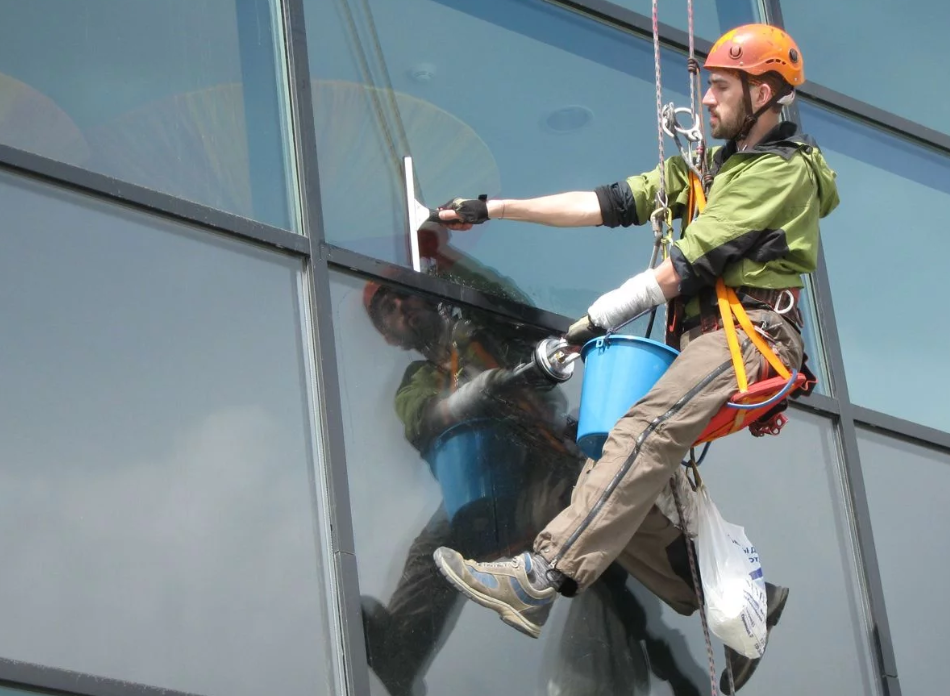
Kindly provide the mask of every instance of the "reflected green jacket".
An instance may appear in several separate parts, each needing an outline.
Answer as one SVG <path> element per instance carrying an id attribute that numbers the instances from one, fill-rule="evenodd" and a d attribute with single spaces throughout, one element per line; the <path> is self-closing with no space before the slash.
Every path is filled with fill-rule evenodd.
<path id="1" fill-rule="evenodd" d="M 463 317 L 453 333 L 459 368 L 465 372 L 459 376 L 459 385 L 482 371 L 497 367 L 510 369 L 529 358 L 536 341 L 542 338 L 518 326 L 500 321 L 492 321 L 483 313 L 473 310 L 462 310 Z M 395 410 L 404 427 L 406 439 L 421 451 L 436 433 L 431 432 L 430 411 L 436 401 L 446 398 L 452 391 L 452 378 L 446 366 L 438 365 L 428 359 L 411 362 L 406 369 L 395 397 Z M 478 290 L 527 304 L 532 302 L 509 278 L 469 257 L 461 257 L 450 265 L 430 273 Z M 508 403 L 499 403 L 496 417 L 514 420 L 531 429 L 539 430 L 547 420 L 552 420 L 567 409 L 560 392 L 526 393 Z"/>
<path id="2" fill-rule="evenodd" d="M 705 211 L 685 228 L 671 250 L 672 261 L 681 279 L 680 293 L 687 298 L 712 285 L 720 275 L 730 287 L 748 286 L 777 289 L 803 286 L 802 275 L 816 270 L 820 219 L 832 211 L 839 203 L 834 171 L 828 167 L 814 139 L 801 133 L 793 122 L 782 122 L 753 147 L 739 152 L 734 141 L 710 151 L 710 171 L 715 175 Z M 660 178 L 658 169 L 597 190 L 606 226 L 643 224 L 653 211 Z M 674 217 L 681 218 L 686 212 L 688 193 L 688 168 L 680 155 L 665 161 L 665 176 L 668 200 Z"/>

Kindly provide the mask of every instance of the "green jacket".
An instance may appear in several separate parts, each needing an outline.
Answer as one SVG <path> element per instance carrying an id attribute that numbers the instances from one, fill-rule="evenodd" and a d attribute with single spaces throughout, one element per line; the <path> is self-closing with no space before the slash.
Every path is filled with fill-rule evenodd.
<path id="1" fill-rule="evenodd" d="M 819 238 L 819 219 L 831 212 L 839 203 L 834 171 L 829 168 L 814 140 L 800 133 L 794 123 L 784 121 L 767 134 L 760 143 L 746 151 L 738 152 L 734 141 L 710 151 L 710 171 L 715 174 L 705 211 L 690 224 L 684 224 L 683 233 L 671 250 L 672 261 L 681 278 L 681 294 L 687 298 L 714 284 L 720 275 L 730 287 L 748 286 L 777 289 L 803 286 L 802 274 L 811 273 L 816 269 Z M 665 172 L 667 195 L 674 218 L 681 218 L 686 212 L 688 189 L 688 168 L 681 156 L 666 159 Z M 635 204 L 637 223 L 647 222 L 653 210 L 659 183 L 659 168 L 627 180 Z"/>

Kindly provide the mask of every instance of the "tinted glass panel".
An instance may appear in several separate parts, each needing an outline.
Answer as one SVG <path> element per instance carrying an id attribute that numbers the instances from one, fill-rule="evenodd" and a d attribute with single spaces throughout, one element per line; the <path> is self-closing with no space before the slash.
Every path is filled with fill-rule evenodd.
<path id="1" fill-rule="evenodd" d="M 5 330 L 0 411 L 0 550 L 7 568 L 0 576 L 0 603 L 6 628 L 0 635 L 0 657 L 200 694 L 329 693 L 319 542 L 315 541 L 313 467 L 299 305 L 300 261 L 196 233 L 183 227 L 5 175 L 0 177 L 0 206 L 4 211 L 4 233 L 0 237 L 0 312 Z"/>
<path id="2" fill-rule="evenodd" d="M 283 115 L 284 95 L 276 0 L 169 0 L 161 3 L 76 0 L 51 4 L 0 0 L 0 138 L 0 142 L 287 229 L 297 226 L 290 202 L 289 161 Z"/>
<path id="3" fill-rule="evenodd" d="M 947 330 L 935 314 L 931 298 L 941 298 L 944 291 L 944 260 L 950 252 L 950 241 L 941 226 L 916 218 L 916 211 L 938 211 L 950 204 L 950 158 L 807 104 L 801 108 L 805 129 L 817 138 L 832 167 L 836 169 L 842 205 L 822 223 L 823 241 L 851 398 L 857 404 L 950 431 L 950 414 L 943 406 L 943 393 L 950 389 L 950 377 L 943 370 L 931 368 L 944 360 L 948 341 Z"/>
<path id="4" fill-rule="evenodd" d="M 950 455 L 910 444 L 869 431 L 859 430 L 859 447 L 879 566 L 902 692 L 909 694 L 939 693 L 945 688 L 945 669 L 946 626 L 950 619 L 950 609 L 945 602 L 929 600 L 942 595 L 950 550 L 950 543 L 944 531 L 950 523 Z"/>
<path id="5" fill-rule="evenodd" d="M 424 681 L 430 694 L 531 693 L 560 694 L 707 694 L 705 649 L 698 617 L 682 618 L 615 565 L 595 585 L 574 600 L 559 600 L 538 642 L 524 639 L 490 612 L 461 599 L 435 570 L 431 552 L 443 544 L 484 560 L 527 548 L 536 530 L 565 504 L 583 461 L 572 449 L 567 414 L 576 415 L 582 374 L 547 392 L 523 383 L 477 402 L 480 410 L 455 413 L 453 374 L 462 386 L 499 365 L 506 369 L 526 361 L 544 332 L 506 323 L 482 312 L 385 287 L 336 273 L 332 277 L 349 480 L 357 556 L 374 696 L 405 692 Z M 798 693 L 820 683 L 823 691 L 861 696 L 875 693 L 862 627 L 864 623 L 851 560 L 851 536 L 829 422 L 795 411 L 783 437 L 756 439 L 741 433 L 714 445 L 701 469 L 725 518 L 744 526 L 759 548 L 769 580 L 791 587 L 791 598 L 758 675 L 742 692 L 753 694 Z"/>
<path id="6" fill-rule="evenodd" d="M 413 0 L 328 3 L 306 0 L 325 223 L 328 241 L 375 257 L 409 265 L 401 157 L 412 154 L 420 199 L 434 207 L 456 196 L 488 195 L 521 198 L 575 189 L 589 190 L 656 166 L 657 154 L 653 49 L 650 42 L 611 29 L 541 0 Z M 579 316 L 600 293 L 617 286 L 647 265 L 652 247 L 652 233 L 647 227 L 562 230 L 497 220 L 466 233 L 451 233 L 446 240 L 427 233 L 422 244 L 437 272 L 464 282 L 476 282 L 454 271 L 458 253 L 469 255 L 513 282 L 497 292 L 564 314 Z M 682 56 L 664 51 L 665 99 L 688 105 L 688 73 Z"/>
<path id="7" fill-rule="evenodd" d="M 807 78 L 845 94 L 945 133 L 950 132 L 947 116 L 950 111 L 950 98 L 944 90 L 933 88 L 934 79 L 943 59 L 945 29 L 950 23 L 950 5 L 938 0 L 921 0 L 889 1 L 855 4 L 841 0 L 796 0 L 782 2 L 782 13 L 789 32 L 796 38 L 804 56 Z M 882 37 L 893 50 L 868 50 L 868 37 Z"/>
<path id="8" fill-rule="evenodd" d="M 747 0 L 715 0 L 711 2 L 694 0 L 693 5 L 693 20 L 694 34 L 712 42 L 729 29 L 752 22 L 759 21 L 759 12 L 758 3 Z M 664 0 L 658 4 L 658 15 L 659 21 L 684 31 L 688 31 L 688 8 L 686 0 Z M 615 4 L 638 12 L 652 18 L 652 2 L 648 0 L 612 0 Z"/>

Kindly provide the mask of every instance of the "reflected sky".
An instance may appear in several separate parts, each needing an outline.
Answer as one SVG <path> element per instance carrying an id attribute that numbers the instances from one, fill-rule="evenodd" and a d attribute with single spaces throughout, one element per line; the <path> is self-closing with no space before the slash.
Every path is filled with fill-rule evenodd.
<path id="1" fill-rule="evenodd" d="M 299 261 L 208 237 L 200 241 L 185 228 L 4 175 L 0 179 L 0 203 L 5 211 L 5 232 L 0 241 L 0 315 L 5 325 L 0 408 L 0 530 L 0 552 L 6 560 L 0 583 L 6 629 L 0 637 L 0 656 L 54 667 L 204 694 L 312 693 L 328 688 L 320 574 L 315 540 L 310 446 L 298 304 Z"/>
<path id="2" fill-rule="evenodd" d="M 830 693 L 866 696 L 877 688 L 863 629 L 863 605 L 852 560 L 851 536 L 830 422 L 795 410 L 780 438 L 752 438 L 743 432 L 716 442 L 701 469 L 725 519 L 743 525 L 760 552 L 767 579 L 791 587 L 791 600 L 760 672 L 742 691 L 751 695 L 794 695 L 817 682 Z M 657 694 L 704 693 L 707 688 L 705 649 L 699 619 L 679 616 L 633 580 L 625 581 L 622 603 L 613 595 L 558 602 L 539 642 L 527 640 L 501 623 L 493 613 L 466 602 L 442 634 L 435 657 L 421 674 L 431 694 L 466 694 L 500 690 L 547 694 L 559 684 L 574 684 L 575 693 L 617 693 L 609 677 L 584 681 L 584 669 L 570 658 L 585 646 L 583 665 L 597 665 L 598 674 L 627 674 L 630 693 Z M 350 490 L 361 595 L 384 605 L 397 593 L 405 577 L 406 561 L 442 504 L 443 492 L 423 459 L 407 439 L 393 400 L 408 368 L 422 356 L 389 344 L 368 319 L 362 300 L 365 280 L 334 272 L 331 281 Z M 665 645 L 676 665 L 677 687 L 622 660 L 644 659 L 654 666 L 659 643 Z M 583 376 L 580 372 L 562 387 L 568 413 L 575 413 Z M 385 696 L 381 680 L 371 677 L 373 696 Z M 632 616 L 616 608 L 636 606 Z"/>
<path id="3" fill-rule="evenodd" d="M 938 0 L 884 0 L 859 4 L 846 0 L 786 0 L 780 4 L 786 27 L 800 45 L 805 61 L 807 78 L 846 95 L 945 133 L 950 132 L 950 102 L 944 90 L 934 88 L 942 63 L 945 29 L 950 23 L 950 5 Z M 885 40 L 889 50 L 868 50 L 869 41 Z"/>
<path id="4" fill-rule="evenodd" d="M 278 80 L 277 57 L 283 55 L 275 32 L 276 4 L 273 0 L 169 0 L 160 4 L 143 2 L 107 3 L 85 0 L 55 3 L 55 12 L 47 4 L 0 0 L 0 14 L 5 20 L 0 27 L 0 142 L 286 229 L 297 227 L 287 183 L 287 142 L 282 121 L 284 89 Z"/>
<path id="5" fill-rule="evenodd" d="M 804 103 L 801 109 L 805 127 L 818 139 L 837 174 L 842 205 L 823 222 L 823 242 L 851 399 L 857 404 L 940 429 L 950 430 L 950 409 L 936 395 L 947 391 L 950 380 L 943 371 L 933 368 L 944 360 L 948 340 L 932 298 L 943 298 L 945 282 L 941 260 L 950 254 L 950 241 L 933 216 L 950 202 L 950 158 Z"/>

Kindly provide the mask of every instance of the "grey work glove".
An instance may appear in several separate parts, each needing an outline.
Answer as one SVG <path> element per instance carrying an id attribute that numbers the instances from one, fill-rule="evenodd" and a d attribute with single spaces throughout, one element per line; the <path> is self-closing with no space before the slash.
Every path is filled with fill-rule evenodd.
<path id="1" fill-rule="evenodd" d="M 496 368 L 484 371 L 471 380 L 460 387 L 445 400 L 444 407 L 452 418 L 456 422 L 479 416 L 488 414 L 496 401 L 501 391 L 509 386 L 512 374 L 509 370 L 500 369 Z"/>
<path id="2" fill-rule="evenodd" d="M 593 339 L 606 334 L 606 330 L 593 324 L 589 315 L 586 315 L 572 324 L 565 335 L 565 340 L 571 345 L 578 346 L 582 346 Z"/>
<path id="3" fill-rule="evenodd" d="M 443 222 L 459 222 L 467 224 L 480 224 L 489 220 L 486 194 L 482 194 L 476 199 L 455 198 L 440 207 L 440 210 L 453 210 L 457 215 L 459 220 L 451 220 Z"/>

